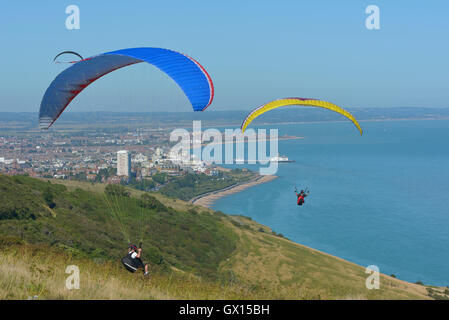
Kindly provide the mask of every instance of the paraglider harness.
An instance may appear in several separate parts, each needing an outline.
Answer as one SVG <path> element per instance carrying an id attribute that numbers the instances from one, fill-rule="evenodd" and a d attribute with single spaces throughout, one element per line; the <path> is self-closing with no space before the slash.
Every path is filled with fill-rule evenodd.
<path id="1" fill-rule="evenodd" d="M 140 258 L 135 257 L 136 254 L 137 256 L 137 249 L 138 249 L 136 245 L 131 244 L 128 249 L 129 249 L 129 251 L 127 255 L 121 259 L 121 261 L 124 266 L 128 271 L 133 273 L 139 269 L 140 268 L 144 269 L 145 271 L 145 265 Z M 141 248 L 143 243 L 139 243 L 139 248 Z"/>
<path id="2" fill-rule="evenodd" d="M 305 190 L 301 190 L 300 194 L 299 192 L 298 194 L 297 189 L 295 186 L 295 193 L 298 198 L 297 199 L 297 205 L 302 206 L 304 204 L 304 200 L 305 198 L 309 193 L 309 191 L 307 187 Z"/>

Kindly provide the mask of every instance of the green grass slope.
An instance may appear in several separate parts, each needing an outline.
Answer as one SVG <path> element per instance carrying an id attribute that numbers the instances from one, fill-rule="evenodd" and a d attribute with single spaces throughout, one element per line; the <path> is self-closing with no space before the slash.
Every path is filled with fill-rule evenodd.
<path id="1" fill-rule="evenodd" d="M 78 255 L 100 260 L 118 259 L 126 254 L 127 240 L 120 231 L 122 227 L 126 228 L 132 242 L 137 243 L 140 238 L 140 223 L 144 223 L 143 237 L 146 257 L 152 264 L 165 268 L 170 266 L 204 276 L 216 277 L 218 265 L 235 250 L 235 235 L 230 228 L 220 224 L 220 217 L 207 213 L 201 214 L 192 209 L 178 210 L 165 206 L 155 198 L 147 195 L 141 198 L 128 197 L 119 197 L 105 198 L 104 193 L 87 191 L 78 187 L 70 188 L 57 184 L 19 176 L 0 176 L 0 183 L 3 187 L 0 198 L 8 200 L 0 202 L 0 237 L 17 239 L 30 244 L 47 244 Z M 119 219 L 114 218 L 116 211 L 130 213 Z M 128 208 L 139 208 L 138 213 L 134 210 L 127 212 Z M 146 218 L 141 218 L 142 213 Z"/>

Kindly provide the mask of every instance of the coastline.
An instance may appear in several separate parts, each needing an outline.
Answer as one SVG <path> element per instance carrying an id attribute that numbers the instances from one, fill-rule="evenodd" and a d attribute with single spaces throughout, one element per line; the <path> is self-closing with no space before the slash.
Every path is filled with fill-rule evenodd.
<path id="1" fill-rule="evenodd" d="M 207 193 L 196 197 L 190 200 L 191 203 L 209 208 L 212 206 L 215 201 L 223 197 L 236 193 L 240 192 L 244 190 L 253 186 L 271 181 L 277 178 L 277 176 L 271 175 L 260 175 L 255 178 L 249 181 L 243 183 L 239 183 L 225 188 Z"/>

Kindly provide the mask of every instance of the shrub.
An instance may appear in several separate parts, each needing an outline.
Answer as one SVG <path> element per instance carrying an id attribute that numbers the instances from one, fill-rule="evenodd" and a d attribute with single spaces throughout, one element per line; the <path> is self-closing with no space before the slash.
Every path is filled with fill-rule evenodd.
<path id="1" fill-rule="evenodd" d="M 226 215 L 221 211 L 215 211 L 214 214 L 221 217 L 225 217 Z"/>
<path id="2" fill-rule="evenodd" d="M 119 197 L 130 197 L 130 193 L 124 186 L 120 185 L 112 184 L 108 184 L 105 189 L 105 192 L 107 195 Z"/>
<path id="3" fill-rule="evenodd" d="M 159 212 L 164 211 L 168 211 L 168 208 L 153 196 L 147 193 L 146 193 L 142 195 L 140 201 L 142 207 L 150 209 L 154 209 Z"/>

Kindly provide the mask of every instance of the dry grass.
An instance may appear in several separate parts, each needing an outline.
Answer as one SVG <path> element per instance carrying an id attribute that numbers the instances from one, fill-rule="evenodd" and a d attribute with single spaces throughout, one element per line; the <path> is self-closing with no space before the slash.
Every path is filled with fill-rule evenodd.
<path id="1" fill-rule="evenodd" d="M 276 236 L 259 231 L 260 225 L 247 219 L 246 223 L 252 230 L 236 228 L 240 238 L 240 245 L 232 258 L 222 264 L 221 270 L 232 270 L 237 277 L 246 281 L 250 284 L 264 289 L 270 299 L 422 299 L 429 299 L 425 287 L 396 279 L 385 275 L 381 275 L 379 290 L 368 290 L 364 284 L 368 275 L 363 267 Z M 243 223 L 244 218 L 238 220 Z"/>
<path id="2" fill-rule="evenodd" d="M 255 291 L 251 287 L 238 284 L 224 284 L 214 281 L 208 281 L 183 272 L 163 273 L 152 273 L 150 277 L 144 277 L 141 272 L 129 273 L 118 263 L 106 262 L 96 263 L 92 260 L 72 257 L 48 248 L 32 246 L 18 246 L 12 249 L 3 249 L 0 253 L 0 300 L 9 299 L 27 299 L 36 295 L 41 299 L 75 299 L 79 300 L 94 299 L 215 299 L 263 299 L 263 293 Z M 75 265 L 79 267 L 80 273 L 80 290 L 68 290 L 65 285 L 66 280 L 69 275 L 65 273 L 65 268 L 69 265 Z"/>
<path id="3" fill-rule="evenodd" d="M 153 299 L 165 296 L 154 289 L 147 287 L 148 283 L 139 283 L 132 277 L 127 278 L 119 274 L 118 270 L 109 264 L 96 264 L 92 261 L 75 259 L 43 249 L 38 249 L 24 246 L 12 251 L 3 251 L 0 255 L 0 299 L 26 299 L 31 296 L 37 295 L 41 299 Z M 68 290 L 65 285 L 66 278 L 70 275 L 65 274 L 65 267 L 72 264 L 79 266 L 80 270 L 80 290 Z"/>

